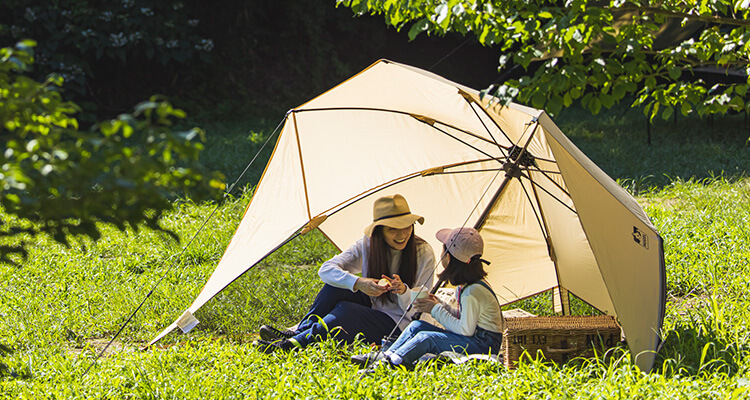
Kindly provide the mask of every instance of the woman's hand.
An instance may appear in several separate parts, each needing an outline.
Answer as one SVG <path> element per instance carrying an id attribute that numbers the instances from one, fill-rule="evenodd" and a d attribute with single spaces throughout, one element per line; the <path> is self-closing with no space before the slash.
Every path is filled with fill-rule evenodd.
<path id="1" fill-rule="evenodd" d="M 382 274 L 382 278 L 388 280 L 390 285 L 389 290 L 396 293 L 400 295 L 404 294 L 407 290 L 407 286 L 401 280 L 399 275 L 395 274 L 394 273 L 393 278 L 386 277 L 388 276 Z"/>
<path id="2" fill-rule="evenodd" d="M 414 309 L 415 309 L 419 312 L 430 313 L 435 305 L 439 304 L 439 300 L 437 298 L 434 294 L 429 294 L 427 297 L 415 300 L 413 304 Z"/>
<path id="3" fill-rule="evenodd" d="M 360 291 L 364 293 L 369 296 L 377 297 L 383 294 L 388 290 L 388 286 L 384 286 L 378 285 L 378 281 L 372 278 L 359 277 L 355 283 L 354 287 L 355 291 Z"/>

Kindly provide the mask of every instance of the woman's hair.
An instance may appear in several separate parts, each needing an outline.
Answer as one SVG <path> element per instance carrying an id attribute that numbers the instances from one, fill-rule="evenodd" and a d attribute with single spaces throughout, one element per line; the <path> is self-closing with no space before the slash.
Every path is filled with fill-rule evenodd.
<path id="1" fill-rule="evenodd" d="M 470 285 L 484 278 L 487 274 L 483 267 L 482 261 L 479 254 L 472 257 L 469 263 L 465 263 L 457 259 L 447 251 L 443 246 L 443 252 L 448 254 L 450 258 L 447 266 L 443 271 L 438 274 L 438 279 L 447 281 L 454 286 L 463 285 Z"/>
<path id="2" fill-rule="evenodd" d="M 383 226 L 375 226 L 371 237 L 368 258 L 368 266 L 367 277 L 376 279 L 380 279 L 382 275 L 391 276 L 388 263 L 389 264 L 391 257 L 389 247 L 385 240 L 383 232 Z M 401 254 L 400 263 L 397 272 L 403 282 L 410 287 L 414 287 L 417 273 L 417 247 L 425 241 L 414 234 L 413 230 Z M 388 292 L 379 297 L 388 301 L 395 302 L 395 297 L 392 293 Z"/>

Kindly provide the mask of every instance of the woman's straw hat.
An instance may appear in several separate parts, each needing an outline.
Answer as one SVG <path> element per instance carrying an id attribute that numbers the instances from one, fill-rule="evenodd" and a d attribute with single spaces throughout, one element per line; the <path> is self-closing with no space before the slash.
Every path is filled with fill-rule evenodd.
<path id="1" fill-rule="evenodd" d="M 373 222 L 365 228 L 364 232 L 369 238 L 376 226 L 381 225 L 399 229 L 405 228 L 417 222 L 424 224 L 424 217 L 411 213 L 407 202 L 402 195 L 397 194 L 395 195 L 382 197 L 376 200 L 373 206 Z"/>

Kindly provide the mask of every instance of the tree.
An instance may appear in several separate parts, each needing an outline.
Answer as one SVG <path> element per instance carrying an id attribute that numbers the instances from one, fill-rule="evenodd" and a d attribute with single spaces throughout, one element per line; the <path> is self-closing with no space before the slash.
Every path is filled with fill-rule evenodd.
<path id="1" fill-rule="evenodd" d="M 59 75 L 51 75 L 41 84 L 24 75 L 33 62 L 33 41 L 24 41 L 11 48 L 0 48 L 0 141 L 4 149 L 0 156 L 0 202 L 6 219 L 0 221 L 0 262 L 14 262 L 12 254 L 26 255 L 24 240 L 44 233 L 66 245 L 70 235 L 84 235 L 96 240 L 101 235 L 96 222 L 110 223 L 123 230 L 129 227 L 137 230 L 140 225 L 166 232 L 159 224 L 159 218 L 171 208 L 176 197 L 189 195 L 195 201 L 217 198 L 224 185 L 220 174 L 209 172 L 198 163 L 198 156 L 203 144 L 193 140 L 202 137 L 203 132 L 196 128 L 185 131 L 172 131 L 173 122 L 186 115 L 165 100 L 155 97 L 136 106 L 135 111 L 97 124 L 89 130 L 80 130 L 75 115 L 80 109 L 75 103 L 64 101 L 59 91 L 64 81 Z"/>
<path id="2" fill-rule="evenodd" d="M 358 15 L 368 13 L 385 15 L 386 23 L 400 30 L 409 26 L 409 37 L 413 38 L 422 33 L 443 35 L 452 32 L 475 36 L 482 45 L 498 47 L 502 53 L 499 59 L 500 77 L 519 66 L 524 69 L 523 76 L 490 86 L 483 93 L 495 95 L 505 102 L 513 99 L 555 113 L 577 100 L 594 114 L 634 94 L 632 106 L 642 105 L 651 120 L 657 116 L 667 119 L 677 111 L 685 115 L 696 113 L 700 116 L 731 111 L 748 111 L 748 89 L 750 66 L 750 0 L 666 0 L 662 1 L 620 0 L 598 1 L 576 0 L 555 1 L 533 0 L 414 0 L 410 1 L 378 0 L 337 0 L 337 4 L 349 7 Z M 718 80 L 702 76 L 707 71 L 717 72 Z"/>

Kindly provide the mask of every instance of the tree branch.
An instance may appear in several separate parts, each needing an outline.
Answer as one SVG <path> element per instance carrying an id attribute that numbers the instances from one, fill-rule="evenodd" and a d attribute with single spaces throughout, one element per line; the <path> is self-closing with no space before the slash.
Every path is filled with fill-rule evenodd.
<path id="1" fill-rule="evenodd" d="M 750 20 L 744 19 L 722 17 L 720 16 L 697 15 L 684 12 L 680 12 L 668 10 L 656 7 L 622 7 L 624 8 L 609 9 L 613 11 L 622 11 L 627 12 L 638 11 L 642 12 L 662 15 L 677 18 L 686 18 L 690 20 L 721 24 L 740 26 L 750 26 Z"/>

